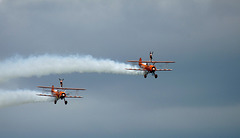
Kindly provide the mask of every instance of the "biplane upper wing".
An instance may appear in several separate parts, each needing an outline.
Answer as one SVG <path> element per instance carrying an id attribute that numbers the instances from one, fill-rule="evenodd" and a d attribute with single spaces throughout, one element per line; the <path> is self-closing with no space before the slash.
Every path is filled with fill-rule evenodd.
<path id="1" fill-rule="evenodd" d="M 79 88 L 66 88 L 58 87 L 54 87 L 54 89 L 58 89 L 67 90 L 85 90 L 87 89 Z M 45 86 L 37 86 L 38 88 L 42 88 L 51 89 L 53 87 Z"/>
<path id="2" fill-rule="evenodd" d="M 139 62 L 139 60 L 129 60 L 126 62 Z"/>
<path id="3" fill-rule="evenodd" d="M 54 89 L 58 89 L 67 90 L 85 90 L 87 89 L 81 88 L 64 88 L 58 87 L 54 87 Z"/>
<path id="4" fill-rule="evenodd" d="M 39 88 L 48 88 L 46 89 L 50 88 L 49 89 L 53 87 L 43 86 L 36 86 Z"/>
<path id="5" fill-rule="evenodd" d="M 149 63 L 175 63 L 175 61 L 146 61 L 132 60 L 128 60 L 128 62 L 136 62 Z"/>
<path id="6" fill-rule="evenodd" d="M 141 61 L 144 63 L 175 63 L 175 61 Z"/>

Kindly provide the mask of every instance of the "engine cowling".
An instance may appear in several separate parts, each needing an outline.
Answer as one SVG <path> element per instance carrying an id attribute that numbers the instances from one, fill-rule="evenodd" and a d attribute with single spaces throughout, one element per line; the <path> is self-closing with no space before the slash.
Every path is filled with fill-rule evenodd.
<path id="1" fill-rule="evenodd" d="M 62 99 L 66 97 L 66 94 L 64 93 L 62 93 L 60 97 Z"/>
<path id="2" fill-rule="evenodd" d="M 152 72 L 155 72 L 156 71 L 156 67 L 152 67 Z"/>

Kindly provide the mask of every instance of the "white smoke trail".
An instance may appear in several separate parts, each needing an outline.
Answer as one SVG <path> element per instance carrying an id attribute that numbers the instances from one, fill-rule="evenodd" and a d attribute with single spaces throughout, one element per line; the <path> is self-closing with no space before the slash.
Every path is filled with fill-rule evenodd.
<path id="1" fill-rule="evenodd" d="M 138 72 L 126 70 L 124 69 L 127 68 L 131 68 L 132 66 L 128 64 L 118 62 L 108 59 L 97 59 L 93 57 L 88 55 L 86 56 L 72 55 L 68 56 L 48 55 L 43 55 L 39 56 L 31 56 L 27 58 L 25 58 L 18 56 L 5 60 L 0 63 L 0 81 L 5 81 L 14 78 L 25 77 L 40 76 L 52 74 L 58 74 L 78 72 L 79 73 L 103 73 L 124 74 L 129 74 L 136 75 L 140 73 Z"/>
<path id="2" fill-rule="evenodd" d="M 11 106 L 23 104 L 29 103 L 44 102 L 49 102 L 54 100 L 54 98 L 50 97 L 37 96 L 36 94 L 41 92 L 39 92 L 30 90 L 18 90 L 14 91 L 4 90 L 0 90 L 0 108 Z"/>

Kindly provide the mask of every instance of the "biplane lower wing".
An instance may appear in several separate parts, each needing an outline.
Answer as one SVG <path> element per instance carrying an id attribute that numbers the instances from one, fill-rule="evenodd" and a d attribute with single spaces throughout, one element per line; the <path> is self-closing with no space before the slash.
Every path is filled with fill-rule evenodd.
<path id="1" fill-rule="evenodd" d="M 172 71 L 172 69 L 158 69 L 155 71 Z"/>
<path id="2" fill-rule="evenodd" d="M 54 96 L 46 94 L 36 94 L 39 96 L 45 96 L 54 97 Z"/>
<path id="3" fill-rule="evenodd" d="M 66 98 L 84 98 L 81 96 L 66 96 Z"/>
<path id="4" fill-rule="evenodd" d="M 146 71 L 146 69 L 138 69 L 126 68 L 126 70 L 133 70 L 142 71 Z M 154 70 L 157 71 L 172 71 L 172 69 L 156 69 L 158 70 Z"/>
<path id="5" fill-rule="evenodd" d="M 134 70 L 141 71 L 145 71 L 145 69 L 138 69 L 126 68 L 126 70 Z"/>

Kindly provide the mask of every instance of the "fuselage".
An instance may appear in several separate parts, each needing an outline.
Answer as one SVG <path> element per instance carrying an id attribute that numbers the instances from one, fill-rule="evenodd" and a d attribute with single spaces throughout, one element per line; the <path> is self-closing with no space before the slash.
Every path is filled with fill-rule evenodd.
<path id="1" fill-rule="evenodd" d="M 145 69 L 146 70 L 151 73 L 155 72 L 156 71 L 156 67 L 153 65 L 147 65 L 140 63 L 142 64 L 139 64 L 141 68 Z"/>
<path id="2" fill-rule="evenodd" d="M 66 97 L 66 93 L 62 91 L 60 91 L 55 90 L 51 92 L 53 93 L 52 94 L 55 98 L 56 96 L 56 100 L 60 99 L 64 99 Z"/>

